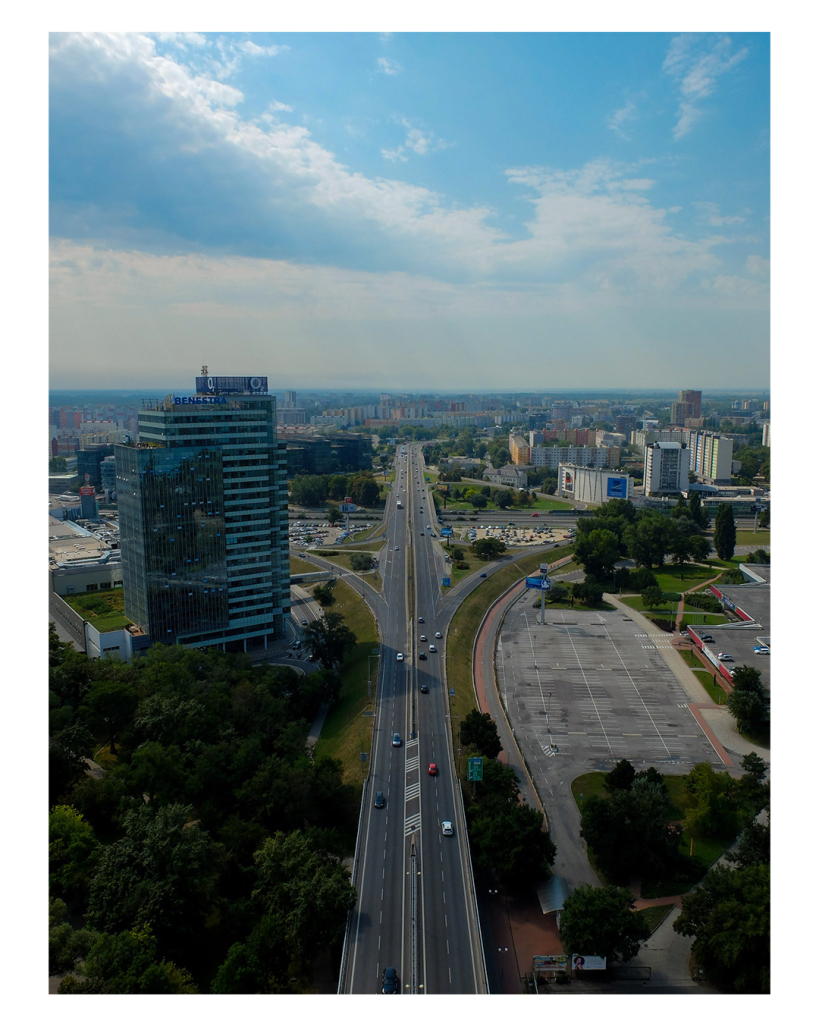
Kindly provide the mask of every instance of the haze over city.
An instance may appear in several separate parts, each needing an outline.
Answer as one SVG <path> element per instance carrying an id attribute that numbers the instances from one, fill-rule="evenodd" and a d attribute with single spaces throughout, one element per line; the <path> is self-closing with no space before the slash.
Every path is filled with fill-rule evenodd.
<path id="1" fill-rule="evenodd" d="M 187 382 L 200 365 L 267 373 L 276 387 L 382 389 L 674 388 L 685 374 L 669 372 L 683 353 L 690 366 L 707 359 L 709 388 L 769 387 L 768 214 L 768 35 L 752 33 L 495 34 L 193 33 L 69 34 L 51 36 L 51 386 L 55 388 L 161 388 Z"/>

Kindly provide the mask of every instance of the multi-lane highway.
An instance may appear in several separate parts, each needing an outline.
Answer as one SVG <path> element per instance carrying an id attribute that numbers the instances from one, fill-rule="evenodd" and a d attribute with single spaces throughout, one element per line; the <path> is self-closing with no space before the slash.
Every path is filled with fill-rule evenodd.
<path id="1" fill-rule="evenodd" d="M 382 654 L 369 778 L 365 788 L 356 872 L 358 899 L 349 923 L 340 991 L 355 994 L 380 992 L 383 970 L 393 966 L 399 975 L 399 991 L 408 994 L 461 994 L 487 991 L 461 805 L 448 730 L 448 700 L 443 677 L 443 648 L 446 628 L 451 612 L 439 594 L 439 568 L 431 534 L 435 527 L 434 507 L 426 490 L 420 449 L 410 445 L 396 460 L 396 476 L 386 515 L 386 543 L 381 561 L 384 584 L 380 618 Z M 452 835 L 444 835 L 443 822 L 452 822 Z M 385 806 L 375 807 L 375 797 L 382 792 Z M 429 764 L 437 765 L 437 774 L 429 775 Z"/>

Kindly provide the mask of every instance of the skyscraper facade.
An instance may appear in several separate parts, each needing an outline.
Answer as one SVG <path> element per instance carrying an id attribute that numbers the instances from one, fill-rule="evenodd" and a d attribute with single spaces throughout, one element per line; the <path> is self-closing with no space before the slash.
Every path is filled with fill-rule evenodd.
<path id="1" fill-rule="evenodd" d="M 116 470 L 126 614 L 157 642 L 217 647 L 233 651 L 265 647 L 284 636 L 285 619 L 290 614 L 285 445 L 277 440 L 275 398 L 267 393 L 266 377 L 210 377 L 204 367 L 193 396 L 168 395 L 164 400 L 144 402 L 139 415 L 139 444 L 116 445 Z"/>

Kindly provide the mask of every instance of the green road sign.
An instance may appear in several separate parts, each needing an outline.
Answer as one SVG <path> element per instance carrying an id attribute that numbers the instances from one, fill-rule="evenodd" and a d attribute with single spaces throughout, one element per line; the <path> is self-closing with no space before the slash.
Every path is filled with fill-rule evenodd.
<path id="1" fill-rule="evenodd" d="M 468 781 L 482 781 L 483 775 L 483 757 L 470 757 L 468 760 Z"/>

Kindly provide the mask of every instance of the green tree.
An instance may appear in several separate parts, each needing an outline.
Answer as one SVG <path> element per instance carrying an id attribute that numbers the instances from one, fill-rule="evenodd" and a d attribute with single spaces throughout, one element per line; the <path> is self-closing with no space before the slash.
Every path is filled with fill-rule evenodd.
<path id="1" fill-rule="evenodd" d="M 675 932 L 694 937 L 692 953 L 708 979 L 722 989 L 738 993 L 763 994 L 770 992 L 770 868 L 768 864 L 758 864 L 737 870 L 718 864 L 706 876 L 701 886 L 682 898 L 682 912 L 673 925 Z"/>
<path id="2" fill-rule="evenodd" d="M 49 459 L 49 472 L 56 474 L 63 474 L 67 472 L 67 461 L 65 457 L 56 456 Z"/>
<path id="3" fill-rule="evenodd" d="M 565 899 L 560 922 L 561 940 L 566 953 L 605 957 L 609 959 L 628 961 L 636 955 L 642 941 L 650 936 L 648 927 L 634 911 L 634 899 L 629 888 L 610 885 L 599 887 L 585 885 L 577 888 Z"/>
<path id="4" fill-rule="evenodd" d="M 606 791 L 611 794 L 619 790 L 630 790 L 636 776 L 636 771 L 632 764 L 626 759 L 621 759 L 610 772 L 604 775 L 603 784 Z"/>
<path id="5" fill-rule="evenodd" d="M 475 509 L 482 509 L 486 508 L 488 501 L 487 496 L 481 493 L 474 493 L 469 496 L 469 501 Z"/>
<path id="6" fill-rule="evenodd" d="M 624 540 L 629 554 L 638 566 L 644 566 L 649 569 L 654 565 L 661 567 L 670 548 L 672 528 L 672 521 L 660 513 L 644 511 L 640 513 L 635 523 L 627 527 L 624 533 Z"/>
<path id="7" fill-rule="evenodd" d="M 205 921 L 213 906 L 212 884 L 216 876 L 220 850 L 192 818 L 192 809 L 175 803 L 154 809 L 150 804 L 130 811 L 125 816 L 123 837 L 104 849 L 96 873 L 91 883 L 87 919 L 92 926 L 109 933 L 150 925 L 163 950 L 173 950 L 188 956 L 200 938 Z"/>
<path id="8" fill-rule="evenodd" d="M 89 951 L 81 970 L 84 980 L 77 981 L 70 976 L 64 979 L 59 989 L 59 994 L 196 994 L 198 990 L 189 973 L 172 962 L 160 958 L 157 941 L 149 925 L 143 925 L 139 928 L 114 935 L 101 934 Z"/>
<path id="9" fill-rule="evenodd" d="M 611 574 L 617 561 L 620 556 L 619 539 L 616 533 L 608 529 L 593 529 L 589 530 L 578 531 L 575 546 L 575 557 L 584 567 L 587 573 L 597 577 L 607 576 Z M 589 521 L 579 520 L 584 523 Z"/>
<path id="10" fill-rule="evenodd" d="M 83 895 L 99 858 L 100 846 L 92 827 L 75 808 L 63 805 L 53 807 L 49 815 L 49 887 L 52 895 L 72 899 Z"/>
<path id="11" fill-rule="evenodd" d="M 350 564 L 353 570 L 358 572 L 371 570 L 373 563 L 373 556 L 368 552 L 355 552 L 351 554 Z"/>
<path id="12" fill-rule="evenodd" d="M 694 766 L 685 779 L 686 805 L 685 826 L 691 835 L 730 839 L 736 836 L 746 815 L 742 800 L 742 789 L 740 781 L 731 777 L 727 772 L 717 772 L 708 764 L 703 762 Z"/>
<path id="13" fill-rule="evenodd" d="M 476 856 L 477 865 L 485 870 L 495 870 L 501 880 L 511 884 L 529 886 L 551 874 L 550 867 L 556 857 L 556 849 L 550 835 L 543 830 L 544 815 L 535 808 L 522 804 L 507 802 L 501 807 L 493 807 L 486 812 L 478 811 L 470 825 L 470 841 Z"/>
<path id="14" fill-rule="evenodd" d="M 73 929 L 67 919 L 67 905 L 63 900 L 51 898 L 49 902 L 49 976 L 52 977 L 74 971 L 79 963 L 83 961 L 98 938 L 98 934 L 88 929 Z"/>
<path id="15" fill-rule="evenodd" d="M 500 509 L 506 509 L 510 507 L 512 503 L 512 496 L 509 490 L 505 488 L 499 488 L 493 492 L 493 499 L 496 505 Z"/>
<path id="16" fill-rule="evenodd" d="M 342 939 L 348 910 L 355 904 L 356 892 L 350 882 L 350 872 L 342 864 L 337 841 L 327 829 L 313 829 L 306 832 L 296 831 L 286 834 L 279 832 L 267 839 L 255 856 L 257 883 L 252 898 L 265 913 L 281 921 L 287 941 L 304 957 L 310 957 L 326 944 Z"/>
<path id="17" fill-rule="evenodd" d="M 770 824 L 753 820 L 740 833 L 737 839 L 736 850 L 727 852 L 725 857 L 738 868 L 742 868 L 770 864 Z"/>
<path id="18" fill-rule="evenodd" d="M 301 475 L 292 479 L 289 483 L 291 504 L 307 507 L 318 507 L 325 503 L 328 495 L 327 490 L 327 478 L 323 476 Z"/>
<path id="19" fill-rule="evenodd" d="M 761 681 L 761 671 L 748 666 L 741 666 L 735 673 L 732 679 L 733 688 L 726 701 L 729 711 L 735 719 L 738 731 L 742 733 L 756 734 L 765 730 L 769 723 L 769 710 L 767 693 Z"/>
<path id="20" fill-rule="evenodd" d="M 503 748 L 499 738 L 496 724 L 488 713 L 481 713 L 477 709 L 473 709 L 466 715 L 461 724 L 460 733 L 461 741 L 464 746 L 474 746 L 481 755 L 492 759 L 497 758 Z"/>
<path id="21" fill-rule="evenodd" d="M 481 560 L 486 561 L 493 559 L 506 552 L 507 548 L 504 542 L 496 538 L 490 537 L 474 541 L 470 547 Z"/>
<path id="22" fill-rule="evenodd" d="M 596 579 L 589 578 L 581 583 L 574 584 L 572 593 L 574 597 L 581 601 L 589 607 L 599 606 L 602 601 L 604 591 L 602 586 Z"/>
<path id="23" fill-rule="evenodd" d="M 331 612 L 308 624 L 303 630 L 302 635 L 304 646 L 327 670 L 334 670 L 341 665 L 345 656 L 355 647 L 357 637 L 344 622 L 341 613 Z"/>
<path id="24" fill-rule="evenodd" d="M 642 593 L 642 597 L 643 605 L 650 610 L 660 607 L 664 602 L 663 591 L 657 586 L 652 586 L 645 589 Z"/>
<path id="25" fill-rule="evenodd" d="M 91 687 L 82 702 L 82 710 L 91 728 L 100 731 L 104 730 L 107 735 L 111 754 L 116 756 L 115 739 L 120 730 L 128 724 L 139 702 L 139 697 L 133 685 L 129 682 L 116 679 L 97 679 L 92 682 Z"/>
<path id="26" fill-rule="evenodd" d="M 327 519 L 330 525 L 333 526 L 344 521 L 344 515 L 336 505 L 327 505 Z"/>
<path id="27" fill-rule="evenodd" d="M 349 494 L 353 502 L 364 507 L 370 507 L 377 504 L 380 493 L 380 488 L 372 473 L 358 473 L 351 479 L 349 486 Z"/>
<path id="28" fill-rule="evenodd" d="M 329 477 L 327 481 L 327 493 L 330 498 L 336 501 L 343 501 L 348 493 L 348 480 L 346 475 L 336 474 Z"/>
<path id="29" fill-rule="evenodd" d="M 649 778 L 635 779 L 630 789 L 615 790 L 607 800 L 594 795 L 584 802 L 581 818 L 581 834 L 592 848 L 598 863 L 607 876 L 616 881 L 625 881 L 636 871 L 648 878 L 659 878 L 666 872 L 675 870 L 679 863 L 678 844 L 681 831 L 679 826 L 669 824 L 671 806 L 666 788 Z"/>
<path id="30" fill-rule="evenodd" d="M 736 543 L 736 529 L 732 504 L 727 503 L 719 506 L 716 514 L 714 526 L 714 547 L 720 560 L 730 560 L 733 556 Z"/>
<path id="31" fill-rule="evenodd" d="M 313 591 L 313 595 L 322 607 L 326 607 L 332 605 L 335 599 L 334 595 L 334 591 L 337 581 L 334 577 L 324 583 L 326 584 L 316 586 Z"/>

